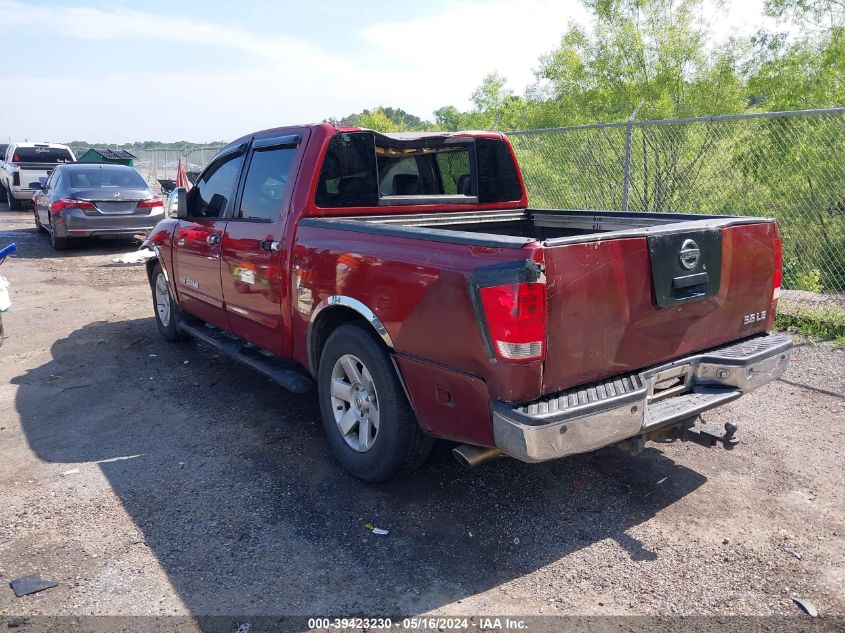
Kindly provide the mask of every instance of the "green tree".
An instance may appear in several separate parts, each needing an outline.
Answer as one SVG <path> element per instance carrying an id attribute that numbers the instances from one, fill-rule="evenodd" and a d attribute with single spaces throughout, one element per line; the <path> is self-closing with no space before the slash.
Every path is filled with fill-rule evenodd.
<path id="1" fill-rule="evenodd" d="M 328 122 L 343 126 L 358 126 L 382 132 L 394 132 L 430 129 L 432 124 L 399 108 L 380 106 L 371 110 L 366 109 L 359 113 L 354 113 L 339 119 L 328 119 Z"/>
<path id="2" fill-rule="evenodd" d="M 538 80 L 549 83 L 551 98 L 563 106 L 576 122 L 625 120 L 640 105 L 639 118 L 670 118 L 743 111 L 747 104 L 743 81 L 738 72 L 734 46 L 712 49 L 705 29 L 695 20 L 704 6 L 702 0 L 594 0 L 584 3 L 596 13 L 595 28 L 590 33 L 577 26 L 571 27 L 563 36 L 560 47 L 541 58 Z"/>
<path id="3" fill-rule="evenodd" d="M 841 25 L 845 16 L 845 0 L 765 0 L 765 10 L 768 15 L 799 24 L 819 28 L 830 28 L 837 25 Z"/>

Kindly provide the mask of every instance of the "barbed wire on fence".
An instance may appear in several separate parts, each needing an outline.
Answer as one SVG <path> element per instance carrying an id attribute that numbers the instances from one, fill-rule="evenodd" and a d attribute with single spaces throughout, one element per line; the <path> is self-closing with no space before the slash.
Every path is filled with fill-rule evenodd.
<path id="1" fill-rule="evenodd" d="M 702 213 L 775 217 L 779 223 L 784 243 L 784 287 L 815 292 L 845 293 L 845 108 L 833 109 L 602 124 L 508 132 L 519 158 L 532 206 L 598 210 L 620 209 L 633 211 Z"/>

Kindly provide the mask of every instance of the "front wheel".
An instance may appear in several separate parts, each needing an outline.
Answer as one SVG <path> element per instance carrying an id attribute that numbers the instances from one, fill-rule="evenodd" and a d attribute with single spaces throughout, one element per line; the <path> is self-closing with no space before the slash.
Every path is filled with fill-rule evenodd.
<path id="1" fill-rule="evenodd" d="M 170 341 L 177 341 L 185 339 L 186 335 L 177 327 L 183 317 L 178 305 L 172 298 L 168 282 L 159 262 L 155 262 L 150 278 L 155 318 L 158 328 L 163 337 Z"/>
<path id="2" fill-rule="evenodd" d="M 336 457 L 347 470 L 361 479 L 372 482 L 384 481 L 398 475 L 412 471 L 422 464 L 431 448 L 432 440 L 419 427 L 386 350 L 365 325 L 347 324 L 336 329 L 327 340 L 321 355 L 318 374 L 318 389 L 322 421 L 330 445 Z"/>

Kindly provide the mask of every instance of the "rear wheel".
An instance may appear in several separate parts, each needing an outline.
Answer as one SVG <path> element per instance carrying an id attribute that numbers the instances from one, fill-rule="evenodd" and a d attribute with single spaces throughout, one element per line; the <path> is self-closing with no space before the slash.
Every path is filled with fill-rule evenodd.
<path id="1" fill-rule="evenodd" d="M 158 328 L 163 337 L 171 342 L 185 339 L 186 335 L 177 327 L 183 317 L 178 305 L 172 298 L 168 282 L 161 267 L 160 263 L 156 262 L 153 267 L 150 279 L 155 317 Z"/>
<path id="2" fill-rule="evenodd" d="M 7 188 L 6 191 L 7 200 L 10 210 L 17 211 L 21 210 L 22 208 L 21 202 L 15 198 L 12 194 L 11 190 Z"/>
<path id="3" fill-rule="evenodd" d="M 42 233 L 46 233 L 47 229 L 41 224 L 38 218 L 37 210 L 33 211 L 34 216 L 34 220 L 37 231 Z"/>
<path id="4" fill-rule="evenodd" d="M 318 375 L 318 389 L 322 421 L 330 445 L 336 457 L 349 472 L 366 481 L 379 482 L 413 470 L 422 464 L 431 448 L 432 440 L 419 427 L 388 355 L 382 344 L 368 330 L 368 325 L 348 324 L 336 329 L 327 340 L 321 356 Z"/>
<path id="5" fill-rule="evenodd" d="M 70 246 L 70 239 L 68 238 L 57 237 L 55 229 L 51 222 L 49 233 L 50 233 L 51 244 L 54 250 L 67 250 Z"/>

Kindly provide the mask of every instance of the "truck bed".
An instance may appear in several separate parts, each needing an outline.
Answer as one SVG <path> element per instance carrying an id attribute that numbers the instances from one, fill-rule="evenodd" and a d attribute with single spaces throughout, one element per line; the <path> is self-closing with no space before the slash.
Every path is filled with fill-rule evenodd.
<path id="1" fill-rule="evenodd" d="M 513 259 L 537 263 L 548 291 L 548 354 L 543 364 L 541 392 L 545 394 L 632 371 L 765 332 L 771 324 L 777 231 L 773 219 L 689 214 L 529 209 L 524 210 L 377 215 L 334 218 L 304 218 L 299 226 L 356 232 L 364 239 L 348 241 L 361 256 L 381 260 L 385 242 L 401 238 L 417 241 L 398 250 L 401 260 L 415 263 L 416 251 L 422 251 L 427 265 L 441 257 L 452 266 L 468 266 L 474 258 L 455 260 L 449 254 L 461 251 L 445 244 L 479 247 L 504 259 L 511 250 Z M 691 262 L 680 261 L 687 246 L 693 250 Z M 486 265 L 480 250 L 475 255 L 476 267 Z M 448 305 L 460 291 L 456 289 L 441 303 Z M 443 248 L 434 249 L 425 242 L 444 242 Z M 474 271 L 462 281 L 472 286 Z M 434 330 L 447 330 L 451 327 L 446 321 Z M 451 358 L 435 358 L 450 365 Z M 520 399 L 514 393 L 504 399 Z M 430 355 L 426 348 L 416 352 Z"/>
<path id="2" fill-rule="evenodd" d="M 332 218 L 307 218 L 302 223 L 311 226 L 333 226 L 344 229 L 379 234 L 419 238 L 437 241 L 509 248 L 521 248 L 529 242 L 541 242 L 550 246 L 626 237 L 635 237 L 688 230 L 705 230 L 741 224 L 758 223 L 767 219 L 755 217 L 691 214 L 535 209 L 494 212 L 489 211 L 462 213 L 453 212 L 392 215 L 378 215 Z"/>

